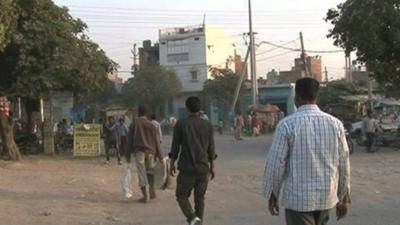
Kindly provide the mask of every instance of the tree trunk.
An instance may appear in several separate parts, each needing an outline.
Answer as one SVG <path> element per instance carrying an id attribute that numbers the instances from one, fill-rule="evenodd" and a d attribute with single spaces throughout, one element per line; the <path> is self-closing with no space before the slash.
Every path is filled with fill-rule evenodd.
<path id="1" fill-rule="evenodd" d="M 10 160 L 20 160 L 21 158 L 20 152 L 18 147 L 15 142 L 14 137 L 13 129 L 13 125 L 9 118 L 5 115 L 4 114 L 0 114 L 0 130 L 3 148 L 4 150 L 7 154 L 6 158 Z"/>

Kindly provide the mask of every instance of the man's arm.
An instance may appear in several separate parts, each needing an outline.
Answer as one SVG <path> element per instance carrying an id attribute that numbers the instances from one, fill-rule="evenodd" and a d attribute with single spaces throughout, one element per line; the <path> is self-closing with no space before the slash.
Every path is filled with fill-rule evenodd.
<path id="1" fill-rule="evenodd" d="M 215 161 L 217 157 L 217 155 L 215 151 L 215 144 L 213 132 L 213 128 L 211 124 L 210 123 L 209 130 L 209 135 L 210 133 L 209 140 L 209 145 L 207 150 L 208 158 L 210 165 L 211 180 L 215 178 Z"/>
<path id="2" fill-rule="evenodd" d="M 174 176 L 176 172 L 175 161 L 177 160 L 180 150 L 182 142 L 182 140 L 180 128 L 180 123 L 178 122 L 175 126 L 174 128 L 172 144 L 170 153 L 168 155 L 170 159 L 170 175 L 173 176 Z"/>
<path id="3" fill-rule="evenodd" d="M 287 161 L 289 150 L 289 143 L 287 127 L 284 123 L 279 123 L 274 136 L 273 140 L 272 145 L 268 153 L 266 163 L 264 174 L 264 178 L 263 185 L 264 195 L 269 201 L 269 209 L 272 215 L 278 215 L 279 213 L 278 201 L 282 184 L 284 178 Z"/>

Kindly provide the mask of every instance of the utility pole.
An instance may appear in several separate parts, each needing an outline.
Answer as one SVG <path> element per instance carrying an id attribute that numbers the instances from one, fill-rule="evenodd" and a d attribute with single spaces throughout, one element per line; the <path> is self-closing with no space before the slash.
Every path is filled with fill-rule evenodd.
<path id="1" fill-rule="evenodd" d="M 251 55 L 250 59 L 251 67 L 252 89 L 252 101 L 253 105 L 256 105 L 258 102 L 258 88 L 256 72 L 256 63 L 255 46 L 255 42 L 253 30 L 252 25 L 252 17 L 251 0 L 248 0 L 249 8 L 249 24 L 250 44 L 250 51 Z"/>
<path id="2" fill-rule="evenodd" d="M 303 37 L 302 32 L 300 32 L 300 36 L 301 48 L 301 57 L 303 64 L 303 68 L 305 72 L 306 77 L 312 77 L 308 70 L 307 64 L 306 61 L 306 55 L 304 45 Z"/>
<path id="3" fill-rule="evenodd" d="M 135 42 L 133 45 L 133 50 L 131 51 L 133 55 L 133 74 L 135 75 L 137 71 L 137 45 Z"/>
<path id="4" fill-rule="evenodd" d="M 353 66 L 352 68 L 351 56 L 351 52 L 348 56 L 348 65 L 349 73 L 348 71 L 349 78 L 349 82 L 353 82 L 352 71 Z"/>
<path id="5" fill-rule="evenodd" d="M 231 110 L 233 116 L 235 112 L 235 110 L 236 104 L 239 96 L 240 90 L 241 89 L 244 78 L 245 73 L 246 75 L 248 60 L 251 51 L 250 47 L 249 47 L 246 54 L 244 62 L 244 65 L 242 69 L 240 78 L 235 91 L 234 100 L 233 99 Z"/>
<path id="6" fill-rule="evenodd" d="M 329 81 L 328 73 L 326 65 L 325 67 L 324 70 L 325 68 L 324 74 L 325 72 L 325 82 L 328 83 Z"/>

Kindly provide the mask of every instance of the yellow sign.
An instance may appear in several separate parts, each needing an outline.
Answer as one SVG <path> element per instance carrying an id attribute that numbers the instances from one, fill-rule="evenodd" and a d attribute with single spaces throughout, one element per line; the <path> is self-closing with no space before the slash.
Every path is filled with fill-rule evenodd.
<path id="1" fill-rule="evenodd" d="M 100 154 L 100 135 L 101 125 L 97 124 L 76 124 L 78 125 L 74 125 L 74 150 L 73 152 L 74 156 L 81 156 L 92 157 L 99 156 Z"/>

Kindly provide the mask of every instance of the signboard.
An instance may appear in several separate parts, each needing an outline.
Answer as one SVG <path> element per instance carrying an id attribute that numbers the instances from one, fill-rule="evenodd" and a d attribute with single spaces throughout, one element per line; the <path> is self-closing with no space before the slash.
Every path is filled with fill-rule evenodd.
<path id="1" fill-rule="evenodd" d="M 99 156 L 100 154 L 100 137 L 101 125 L 97 124 L 77 124 L 75 125 L 74 126 L 74 148 L 73 155 L 75 156 L 92 157 Z"/>

